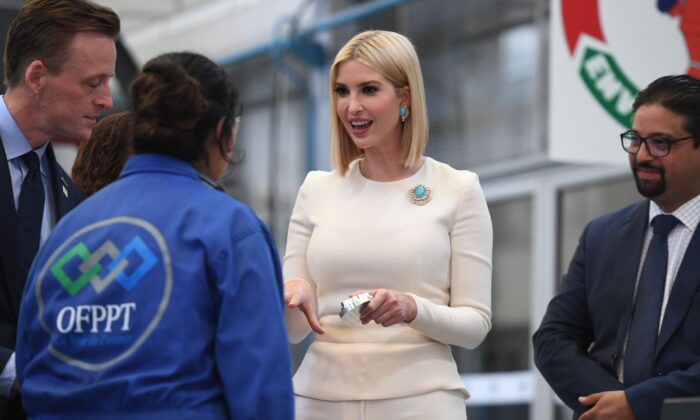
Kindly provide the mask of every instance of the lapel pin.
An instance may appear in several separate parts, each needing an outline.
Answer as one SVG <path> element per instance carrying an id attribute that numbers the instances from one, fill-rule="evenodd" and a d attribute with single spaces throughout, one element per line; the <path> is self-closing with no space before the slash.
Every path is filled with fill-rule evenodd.
<path id="1" fill-rule="evenodd" d="M 409 190 L 409 196 L 413 204 L 421 206 L 427 204 L 432 198 L 432 192 L 430 188 L 422 184 L 418 184 Z"/>

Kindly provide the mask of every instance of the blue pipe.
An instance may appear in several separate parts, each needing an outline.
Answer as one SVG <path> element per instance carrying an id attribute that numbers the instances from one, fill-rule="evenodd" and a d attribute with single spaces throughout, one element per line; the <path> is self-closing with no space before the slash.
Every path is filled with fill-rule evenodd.
<path id="1" fill-rule="evenodd" d="M 301 31 L 293 36 L 296 40 L 308 38 L 312 36 L 361 19 L 370 16 L 374 15 L 406 3 L 410 0 L 378 0 L 373 2 L 360 5 L 346 9 L 328 18 L 322 19 L 310 27 Z M 301 77 L 285 64 L 281 58 L 281 51 L 293 47 L 293 41 L 284 37 L 280 34 L 275 34 L 274 40 L 251 47 L 217 60 L 220 65 L 225 66 L 231 65 L 265 54 L 270 54 L 273 58 L 273 63 L 294 80 L 299 81 Z M 306 134 L 305 147 L 306 171 L 312 170 L 315 162 L 315 100 L 309 89 L 308 83 L 304 80 L 302 85 L 305 97 L 305 130 Z M 116 95 L 115 104 L 123 102 L 124 96 Z"/>
<path id="2" fill-rule="evenodd" d="M 321 20 L 310 27 L 299 32 L 296 37 L 300 38 L 307 37 L 322 32 L 356 21 L 365 17 L 371 16 L 406 3 L 410 0 L 377 0 L 373 2 L 360 5 L 346 9 L 330 17 Z M 267 53 L 271 53 L 272 50 L 281 46 L 283 47 L 289 44 L 289 40 L 282 41 L 278 39 L 274 40 L 251 47 L 235 53 L 221 59 L 219 63 L 223 65 L 229 65 L 252 58 L 253 57 Z"/>
<path id="3" fill-rule="evenodd" d="M 315 24 L 299 33 L 299 37 L 304 37 L 327 31 L 346 24 L 351 23 L 366 17 L 371 16 L 396 7 L 408 2 L 408 0 L 378 0 L 373 2 L 360 5 L 346 9 L 328 18 L 321 20 Z"/>
<path id="4" fill-rule="evenodd" d="M 292 68 L 286 65 L 280 54 L 276 53 L 272 57 L 272 61 L 277 68 L 297 85 L 301 86 L 304 94 L 304 115 L 305 151 L 304 151 L 306 167 L 306 172 L 313 170 L 315 161 L 315 146 L 314 141 L 315 137 L 316 107 L 314 96 L 310 90 L 309 84 L 305 77 L 299 74 Z"/>

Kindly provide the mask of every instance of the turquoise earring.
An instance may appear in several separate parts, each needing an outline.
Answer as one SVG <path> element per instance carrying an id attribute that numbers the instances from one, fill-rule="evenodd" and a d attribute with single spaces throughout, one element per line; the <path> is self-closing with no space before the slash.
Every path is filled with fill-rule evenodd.
<path id="1" fill-rule="evenodd" d="M 403 105 L 400 107 L 399 114 L 401 122 L 401 123 L 405 123 L 405 122 L 409 115 L 409 109 L 404 105 Z"/>

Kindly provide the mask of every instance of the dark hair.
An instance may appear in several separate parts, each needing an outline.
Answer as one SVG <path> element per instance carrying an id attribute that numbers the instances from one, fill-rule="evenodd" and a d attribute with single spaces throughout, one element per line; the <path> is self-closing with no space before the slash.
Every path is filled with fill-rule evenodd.
<path id="1" fill-rule="evenodd" d="M 135 153 L 155 153 L 167 155 L 192 163 L 205 159 L 205 140 L 211 131 L 215 129 L 220 118 L 224 118 L 224 135 L 219 140 L 220 149 L 224 155 L 236 117 L 241 113 L 237 88 L 227 73 L 211 60 L 199 54 L 187 52 L 162 54 L 146 63 L 141 74 L 136 78 L 132 85 L 133 111 L 133 147 Z"/>
<path id="2" fill-rule="evenodd" d="M 84 0 L 28 0 L 19 11 L 18 15 L 12 22 L 8 31 L 4 55 L 4 77 L 7 87 L 15 87 L 20 81 L 24 70 L 31 61 L 38 59 L 42 60 L 49 71 L 55 74 L 60 72 L 66 57 L 71 39 L 79 32 L 93 32 L 116 38 L 120 31 L 120 19 L 112 9 Z"/>
<path id="3" fill-rule="evenodd" d="M 700 147 L 700 81 L 688 75 L 671 75 L 658 78 L 643 90 L 639 92 L 633 104 L 633 111 L 644 105 L 659 104 L 676 114 L 681 115 L 684 119 L 684 129 L 694 137 L 694 148 Z"/>
<path id="4" fill-rule="evenodd" d="M 132 154 L 129 146 L 130 114 L 126 112 L 121 112 L 104 117 L 93 129 L 90 138 L 82 142 L 79 147 L 76 159 L 73 166 L 71 176 L 85 198 L 90 196 L 103 187 L 117 179 L 128 157 Z"/>

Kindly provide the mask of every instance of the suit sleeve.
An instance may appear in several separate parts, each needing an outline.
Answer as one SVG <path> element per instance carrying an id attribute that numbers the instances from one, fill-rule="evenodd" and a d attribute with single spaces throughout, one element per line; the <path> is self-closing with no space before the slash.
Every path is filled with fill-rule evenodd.
<path id="1" fill-rule="evenodd" d="M 586 290 L 586 268 L 587 238 L 590 228 L 590 224 L 583 232 L 567 273 L 563 280 L 559 291 L 549 304 L 540 327 L 533 337 L 535 364 L 554 391 L 566 404 L 579 415 L 588 408 L 578 403 L 577 397 L 598 392 L 623 389 L 623 386 L 615 376 L 606 370 L 588 356 L 588 349 L 594 339 L 593 327 L 588 309 Z"/>
<path id="2" fill-rule="evenodd" d="M 635 416 L 635 420 L 654 420 L 659 418 L 661 412 L 663 401 L 666 397 L 693 396 L 700 396 L 700 362 L 694 364 L 687 369 L 674 371 L 662 376 L 658 376 L 639 383 L 630 387 L 625 390 L 625 394 Z"/>
<path id="3" fill-rule="evenodd" d="M 312 191 L 311 182 L 312 172 L 306 178 L 299 190 L 297 198 L 290 221 L 288 232 L 287 243 L 283 266 L 284 280 L 303 279 L 310 285 L 313 296 L 316 296 L 316 286 L 309 272 L 306 261 L 308 245 L 313 229 L 309 214 L 310 206 L 309 202 Z M 285 308 L 285 322 L 291 343 L 300 343 L 311 331 L 308 321 L 302 311 L 297 308 Z"/>
<path id="4" fill-rule="evenodd" d="M 262 227 L 258 231 L 235 241 L 231 254 L 221 260 L 217 269 L 220 303 L 215 355 L 230 414 L 233 418 L 242 419 L 273 418 L 278 419 L 294 419 L 294 409 L 290 356 L 282 313 L 282 277 L 277 254 L 268 232 Z"/>
<path id="5" fill-rule="evenodd" d="M 412 294 L 417 304 L 417 316 L 409 325 L 426 335 L 438 341 L 471 349 L 477 347 L 485 338 L 491 327 L 491 299 L 492 253 L 493 234 L 491 221 L 485 199 L 476 175 L 470 172 L 450 231 L 450 305 L 442 305 Z"/>

